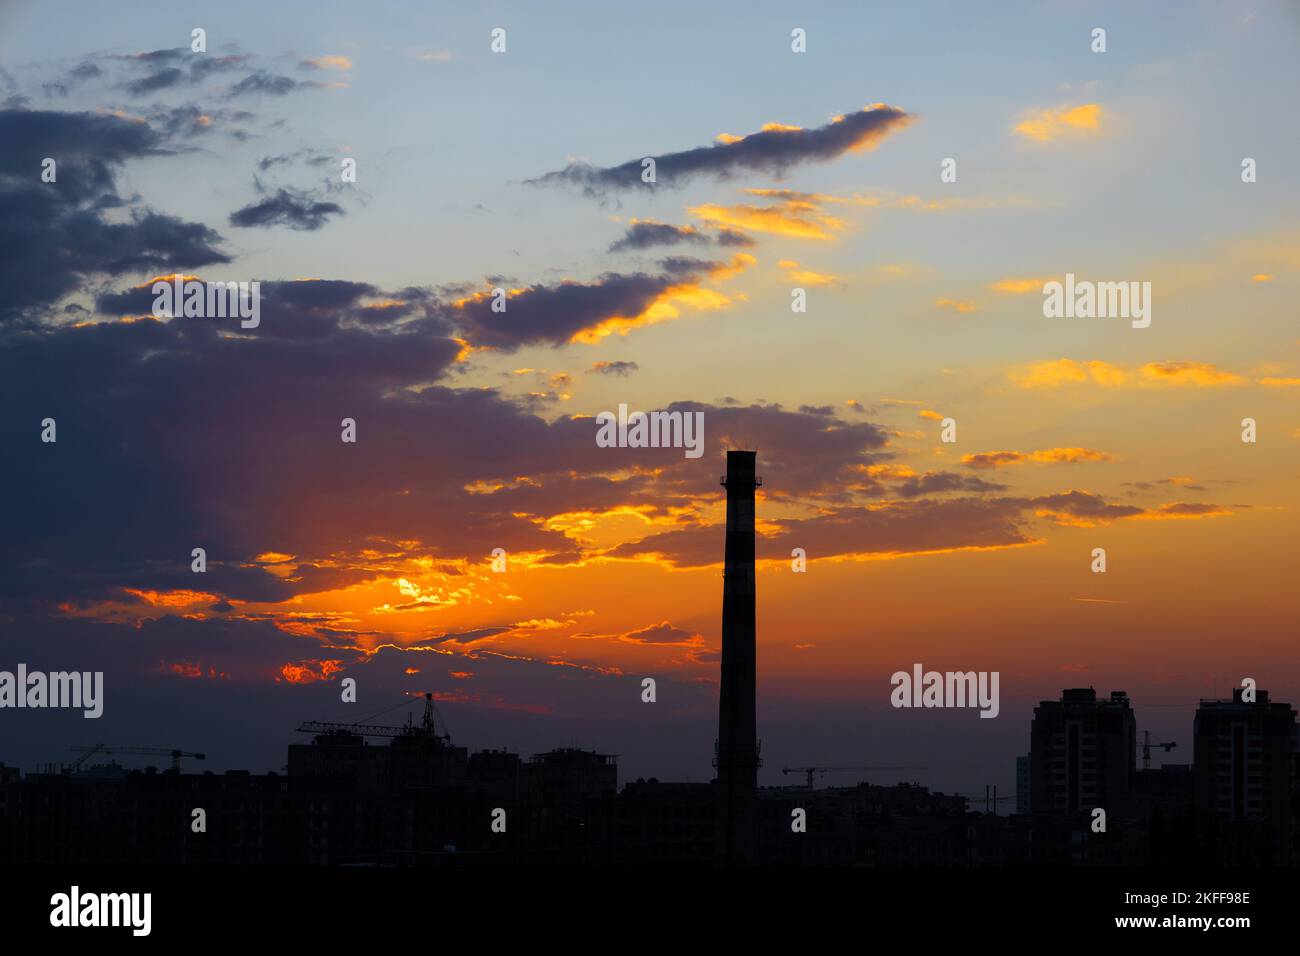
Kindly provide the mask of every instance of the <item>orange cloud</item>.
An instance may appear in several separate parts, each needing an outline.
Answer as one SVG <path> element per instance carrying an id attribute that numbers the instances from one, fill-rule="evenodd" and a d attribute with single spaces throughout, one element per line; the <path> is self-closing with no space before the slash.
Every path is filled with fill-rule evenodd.
<path id="1" fill-rule="evenodd" d="M 1240 384 L 1245 380 L 1236 374 L 1222 370 L 1209 363 L 1189 361 L 1175 361 L 1171 362 L 1151 363 L 1144 364 L 1140 371 L 1145 380 L 1162 384 L 1201 386 L 1215 386 Z"/>
<path id="2" fill-rule="evenodd" d="M 210 666 L 205 670 L 201 664 L 186 662 L 180 662 L 168 663 L 160 661 L 160 670 L 188 679 L 230 679 L 230 674 Z"/>
<path id="3" fill-rule="evenodd" d="M 1096 102 L 1075 107 L 1067 106 L 1055 109 L 1044 109 L 1031 112 L 1026 118 L 1014 127 L 1014 133 L 1039 142 L 1047 142 L 1068 135 L 1083 135 L 1099 133 L 1103 108 Z"/>
<path id="4" fill-rule="evenodd" d="M 1173 502 L 1161 506 L 1156 509 L 1144 511 L 1130 517 L 1135 520 L 1183 520 L 1208 518 L 1229 515 L 1233 513 L 1219 505 L 1185 502 Z"/>
<path id="5" fill-rule="evenodd" d="M 790 190 L 746 189 L 746 193 L 773 201 L 767 206 L 744 203 L 727 206 L 709 203 L 689 208 L 688 213 L 715 226 L 773 234 L 802 239 L 831 240 L 845 227 L 843 219 L 823 213 L 820 207 L 829 202 L 844 201 L 839 198 L 820 194 L 795 192 Z"/>
<path id="6" fill-rule="evenodd" d="M 1041 292 L 1043 285 L 1050 279 L 1036 278 L 1005 278 L 990 284 L 990 288 L 995 291 L 1007 294 L 1019 295 L 1034 292 Z"/>
<path id="7" fill-rule="evenodd" d="M 1030 389 L 1051 388 L 1071 384 L 1089 384 L 1107 387 L 1157 387 L 1174 386 L 1213 387 L 1239 385 L 1247 382 L 1243 377 L 1208 363 L 1184 360 L 1147 363 L 1135 369 L 1129 369 L 1099 360 L 1080 362 L 1068 358 L 1043 362 L 1008 372 L 1009 381 L 1021 388 Z"/>
<path id="8" fill-rule="evenodd" d="M 318 69 L 329 70 L 346 71 L 352 69 L 352 64 L 350 60 L 347 56 L 339 55 L 326 55 L 320 57 L 307 59 L 305 62 Z"/>
<path id="9" fill-rule="evenodd" d="M 700 263 L 693 273 L 660 287 L 650 295 L 638 295 L 626 315 L 608 315 L 606 309 L 588 304 L 582 311 L 591 313 L 587 324 L 575 331 L 563 333 L 565 342 L 594 344 L 613 334 L 626 335 L 630 330 L 679 318 L 684 308 L 706 311 L 728 308 L 736 301 L 744 301 L 743 293 L 732 297 L 704 285 L 705 281 L 725 281 L 755 265 L 755 256 L 739 252 L 727 263 Z M 568 289 L 585 295 L 601 288 L 607 279 L 622 281 L 628 277 L 613 276 L 589 284 L 567 279 L 553 287 L 512 288 L 504 291 L 513 311 L 519 307 L 527 314 L 537 315 L 540 323 L 567 324 L 558 320 L 555 296 L 559 290 Z M 479 320 L 496 294 L 494 290 L 480 290 L 452 302 L 453 307 L 466 313 L 472 323 Z M 511 340 L 509 344 L 518 344 L 530 339 L 525 335 Z M 517 375 L 539 370 L 519 369 Z"/>
<path id="10" fill-rule="evenodd" d="M 705 204 L 689 208 L 689 213 L 714 225 L 743 230 L 781 235 L 794 238 L 822 240 L 834 240 L 836 232 L 843 228 L 843 221 L 835 217 L 820 215 L 810 215 L 787 205 L 762 207 L 749 204 L 739 204 L 728 206 L 713 204 Z"/>
<path id="11" fill-rule="evenodd" d="M 220 599 L 218 595 L 207 592 L 180 589 L 165 591 L 146 589 L 122 588 L 125 592 L 142 600 L 154 607 L 165 607 L 172 608 L 185 607 L 198 603 L 215 603 Z"/>
<path id="12" fill-rule="evenodd" d="M 624 335 L 633 329 L 679 318 L 684 307 L 700 311 L 713 311 L 728 308 L 733 304 L 733 299 L 722 292 L 704 287 L 698 282 L 692 281 L 670 286 L 657 295 L 638 315 L 609 317 L 589 328 L 580 330 L 571 337 L 570 342 L 594 344 L 613 334 Z M 711 270 L 710 278 L 721 281 L 729 278 L 758 263 L 754 256 L 740 252 L 727 264 Z"/>
<path id="13" fill-rule="evenodd" d="M 839 281 L 839 277 L 829 273 L 820 273 L 806 269 L 802 269 L 797 261 L 791 260 L 779 260 L 777 266 L 786 271 L 786 278 L 790 281 L 806 285 L 826 285 L 835 283 Z"/>
<path id="14" fill-rule="evenodd" d="M 294 555 L 278 552 L 268 551 L 260 554 L 255 557 L 254 561 L 259 563 L 276 564 L 290 562 L 294 560 Z"/>
<path id="15" fill-rule="evenodd" d="M 339 660 L 307 660 L 299 664 L 287 663 L 281 667 L 280 677 L 276 678 L 277 682 L 282 680 L 291 683 L 300 684 L 330 679 L 331 675 L 343 670 L 343 662 Z"/>
<path id="16" fill-rule="evenodd" d="M 1107 453 L 1082 447 L 1060 447 L 1028 452 L 1008 451 L 997 451 L 964 455 L 961 462 L 971 468 L 982 469 L 993 469 L 1007 465 L 1030 463 L 1074 463 L 1094 461 L 1113 461 L 1113 456 Z"/>
<path id="17" fill-rule="evenodd" d="M 969 301 L 957 300 L 949 298 L 938 298 L 935 303 L 938 308 L 957 312 L 963 314 L 969 314 L 977 311 L 977 307 Z"/>

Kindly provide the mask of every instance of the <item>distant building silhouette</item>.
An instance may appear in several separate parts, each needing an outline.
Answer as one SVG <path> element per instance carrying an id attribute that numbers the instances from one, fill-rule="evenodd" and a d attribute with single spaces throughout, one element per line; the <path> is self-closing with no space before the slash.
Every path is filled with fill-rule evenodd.
<path id="1" fill-rule="evenodd" d="M 1027 814 L 1031 812 L 1031 758 L 1028 754 L 1016 757 L 1016 814 Z"/>
<path id="2" fill-rule="evenodd" d="M 1201 700 L 1194 720 L 1194 764 L 1196 808 L 1213 815 L 1226 827 L 1247 839 L 1249 831 L 1263 826 L 1267 832 L 1267 847 L 1260 846 L 1260 853 L 1270 862 L 1286 862 L 1290 853 L 1296 784 L 1297 737 L 1296 711 L 1286 703 L 1270 702 L 1267 691 L 1257 690 L 1255 702 L 1243 701 L 1243 689 L 1234 689 L 1232 699 Z"/>
<path id="3" fill-rule="evenodd" d="M 1031 732 L 1030 775 L 1031 810 L 1035 813 L 1071 814 L 1116 806 L 1132 791 L 1136 767 L 1136 721 L 1126 693 L 1113 691 L 1108 699 L 1098 700 L 1094 688 L 1066 689 L 1059 701 L 1043 701 L 1035 709 Z"/>

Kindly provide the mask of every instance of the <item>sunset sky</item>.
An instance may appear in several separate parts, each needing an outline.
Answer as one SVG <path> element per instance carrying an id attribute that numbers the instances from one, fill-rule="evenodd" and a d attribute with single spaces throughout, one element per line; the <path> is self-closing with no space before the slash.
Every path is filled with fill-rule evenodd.
<path id="1" fill-rule="evenodd" d="M 705 4 L 509 4 L 165 4 L 129 21 L 104 3 L 0 6 L 0 426 L 5 514 L 0 542 L 0 669 L 104 670 L 105 716 L 6 710 L 2 762 L 31 767 L 97 741 L 207 751 L 209 768 L 279 769 L 300 720 L 357 720 L 432 690 L 457 744 L 533 752 L 565 744 L 620 754 L 620 777 L 708 781 L 716 723 L 725 449 L 757 448 L 760 783 L 779 784 L 783 765 L 921 764 L 909 777 L 946 791 L 1012 790 L 1034 703 L 1075 685 L 1128 691 L 1152 736 L 1180 742 L 1169 762 L 1190 762 L 1194 705 L 1253 678 L 1278 699 L 1300 704 L 1296 554 L 1300 476 L 1300 135 L 1296 120 L 1300 11 L 1286 3 L 1062 3 L 1019 5 L 748 4 L 745 20 Z M 1001 712 L 891 710 L 889 675 L 919 662 L 931 669 L 1001 671 Z M 619 406 L 704 412 L 705 450 L 597 448 L 594 417 Z M 261 283 L 261 322 L 151 316 L 155 276 Z M 1152 320 L 1043 317 L 1043 283 L 1065 278 L 1152 283 Z M 358 679 L 358 703 L 340 702 L 339 678 Z M 206 548 L 208 573 L 190 572 L 192 548 Z M 641 702 L 641 678 L 658 680 L 657 703 Z M 641 183 L 641 158 L 656 158 L 657 183 Z M 190 51 L 192 28 L 207 30 L 207 53 Z M 44 418 L 57 420 L 57 443 L 41 443 Z M 807 572 L 791 571 L 791 549 L 806 549 Z M 793 28 L 807 31 L 807 53 L 791 52 Z M 41 182 L 43 158 L 57 160 L 57 182 Z M 495 287 L 508 290 L 506 313 L 489 308 Z M 956 159 L 957 182 L 940 182 L 943 159 Z M 957 442 L 940 442 L 944 418 L 956 419 Z M 1090 51 L 1095 27 L 1107 30 L 1107 52 Z M 340 441 L 340 420 L 351 417 L 359 440 Z M 1245 417 L 1257 421 L 1258 442 L 1240 440 Z"/>

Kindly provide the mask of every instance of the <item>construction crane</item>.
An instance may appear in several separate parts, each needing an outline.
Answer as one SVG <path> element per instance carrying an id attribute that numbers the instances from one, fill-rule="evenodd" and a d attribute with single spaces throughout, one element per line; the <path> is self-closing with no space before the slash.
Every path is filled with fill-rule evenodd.
<path id="1" fill-rule="evenodd" d="M 811 790 L 814 785 L 814 775 L 836 772 L 876 772 L 914 770 L 923 770 L 928 768 L 923 766 L 909 765 L 899 766 L 871 766 L 849 767 L 788 767 L 782 768 L 782 774 L 799 773 L 806 773 L 806 786 Z"/>
<path id="2" fill-rule="evenodd" d="M 310 721 L 304 722 L 297 728 L 297 732 L 319 734 L 334 732 L 345 732 L 367 737 L 383 737 L 390 738 L 401 737 L 422 736 L 433 739 L 438 737 L 450 744 L 451 739 L 449 733 L 437 736 L 434 716 L 437 710 L 432 693 L 426 693 L 423 717 L 419 728 L 414 725 L 409 714 L 406 724 L 398 726 L 357 723 Z M 400 706 L 407 706 L 411 701 L 404 701 Z M 443 720 L 444 730 L 446 725 Z"/>
<path id="3" fill-rule="evenodd" d="M 101 743 L 88 747 L 72 747 L 73 752 L 79 752 L 83 755 L 68 768 L 69 772 L 76 770 L 87 760 L 96 754 L 112 755 L 116 754 L 154 756 L 170 756 L 172 761 L 172 770 L 179 772 L 181 758 L 206 760 L 205 754 L 185 751 L 179 749 L 124 746 L 109 746 Z"/>
<path id="4" fill-rule="evenodd" d="M 1143 764 L 1143 770 L 1146 771 L 1150 770 L 1151 764 L 1151 747 L 1157 747 L 1162 748 L 1168 753 L 1177 746 L 1176 742 L 1157 742 L 1153 743 L 1150 738 L 1150 732 L 1145 730 L 1143 733 L 1144 738 L 1142 750 Z"/>

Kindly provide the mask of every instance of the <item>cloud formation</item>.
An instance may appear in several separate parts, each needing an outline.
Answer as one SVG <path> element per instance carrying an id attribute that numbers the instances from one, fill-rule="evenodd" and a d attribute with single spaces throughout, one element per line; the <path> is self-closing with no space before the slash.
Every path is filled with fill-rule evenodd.
<path id="1" fill-rule="evenodd" d="M 836 202 L 839 198 L 789 190 L 745 189 L 746 194 L 758 196 L 768 200 L 767 204 L 742 203 L 727 205 L 712 203 L 701 204 L 688 209 L 690 214 L 708 223 L 725 229 L 774 234 L 791 238 L 822 240 L 831 240 L 846 227 L 845 220 L 821 211 L 826 202 Z"/>
<path id="2" fill-rule="evenodd" d="M 913 115 L 881 103 L 837 117 L 823 126 L 811 129 L 769 123 L 757 132 L 744 136 L 724 136 L 712 145 L 656 156 L 656 185 L 674 187 L 701 175 L 726 180 L 744 173 L 761 173 L 778 179 L 793 167 L 809 163 L 830 161 L 851 152 L 874 148 L 885 137 L 913 121 Z M 600 194 L 606 191 L 654 187 L 642 181 L 643 158 L 639 157 L 608 168 L 577 162 L 528 182 L 538 185 L 569 185 L 581 187 L 587 194 Z"/>
<path id="3" fill-rule="evenodd" d="M 1029 390 L 1056 388 L 1066 385 L 1084 384 L 1110 388 L 1137 387 L 1217 387 L 1242 385 L 1248 382 L 1244 377 L 1209 363 L 1190 360 L 1170 360 L 1146 363 L 1137 367 L 1126 367 L 1100 360 L 1078 361 L 1065 358 L 1045 361 L 1010 371 L 1007 376 L 1015 386 Z"/>
<path id="4" fill-rule="evenodd" d="M 962 456 L 962 463 L 972 469 L 994 469 L 1011 465 L 1027 463 L 1043 463 L 1050 464 L 1113 461 L 1113 456 L 1107 453 L 1091 449 L 1078 447 L 1058 447 L 1028 452 L 1008 451 L 998 451 L 969 454 Z"/>
<path id="5" fill-rule="evenodd" d="M 0 262 L 0 322 L 14 320 L 23 310 L 42 310 L 78 288 L 88 277 L 153 270 L 190 269 L 230 260 L 219 248 L 221 236 L 210 228 L 133 204 L 117 192 L 117 175 L 127 160 L 171 154 L 150 123 L 107 114 L 0 109 L 0 140 L 8 144 L 0 154 Z M 40 180 L 45 157 L 57 157 L 53 183 Z M 117 211 L 114 222 L 108 218 L 109 211 Z"/>
<path id="6" fill-rule="evenodd" d="M 753 258 L 740 252 L 728 263 L 679 258 L 662 261 L 660 273 L 606 273 L 589 282 L 568 280 L 552 285 L 539 284 L 507 290 L 504 298 L 491 290 L 477 292 L 448 304 L 443 313 L 460 326 L 466 338 L 475 345 L 510 351 L 526 345 L 561 345 L 571 342 L 595 342 L 609 335 L 676 318 L 682 308 L 711 310 L 728 307 L 730 298 L 704 285 L 705 280 L 723 279 L 753 264 Z"/>
<path id="7" fill-rule="evenodd" d="M 639 250 L 656 246 L 685 244 L 704 245 L 709 244 L 709 238 L 691 226 L 678 226 L 650 220 L 633 220 L 625 232 L 624 236 L 610 245 L 608 251 L 613 252 L 628 250 Z"/>
<path id="8" fill-rule="evenodd" d="M 1040 109 L 1032 111 L 1014 127 L 1014 132 L 1022 137 L 1038 142 L 1048 142 L 1068 136 L 1094 135 L 1100 132 L 1103 109 L 1097 102 L 1075 106 L 1068 105 L 1057 108 Z"/>
<path id="9" fill-rule="evenodd" d="M 298 231 L 314 231 L 324 227 L 330 215 L 342 215 L 345 210 L 337 203 L 315 199 L 307 193 L 279 187 L 272 195 L 238 209 L 230 215 L 229 221 L 232 226 L 244 228 L 282 225 Z"/>

